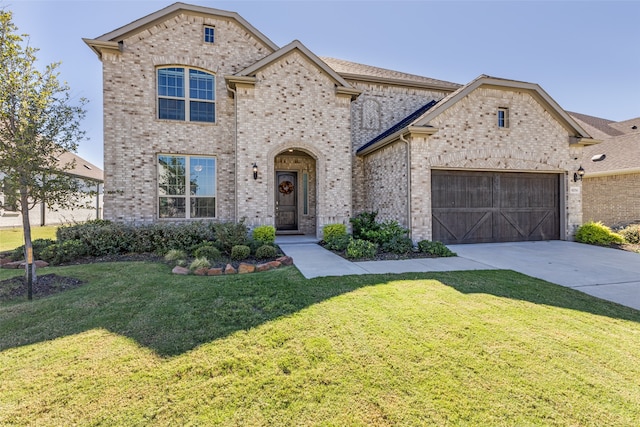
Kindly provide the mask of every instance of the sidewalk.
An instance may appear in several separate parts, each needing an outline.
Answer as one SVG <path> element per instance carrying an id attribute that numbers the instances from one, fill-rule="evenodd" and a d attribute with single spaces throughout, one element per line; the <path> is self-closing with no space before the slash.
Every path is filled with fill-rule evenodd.
<path id="1" fill-rule="evenodd" d="M 325 249 L 317 244 L 318 239 L 308 236 L 277 236 L 276 242 L 285 254 L 293 258 L 295 265 L 305 278 L 309 279 L 317 277 L 352 275 L 396 273 L 417 272 L 448 271 L 494 269 L 494 267 L 468 259 L 460 257 L 442 258 L 426 258 L 390 261 L 375 261 L 351 262 Z"/>

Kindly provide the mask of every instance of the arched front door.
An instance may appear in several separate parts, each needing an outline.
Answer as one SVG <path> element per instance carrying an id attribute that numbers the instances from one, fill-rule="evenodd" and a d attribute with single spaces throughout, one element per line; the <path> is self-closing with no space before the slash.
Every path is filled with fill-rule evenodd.
<path id="1" fill-rule="evenodd" d="M 297 180 L 298 176 L 297 172 L 280 171 L 276 171 L 276 230 L 298 230 L 298 211 L 297 204 L 298 182 Z"/>

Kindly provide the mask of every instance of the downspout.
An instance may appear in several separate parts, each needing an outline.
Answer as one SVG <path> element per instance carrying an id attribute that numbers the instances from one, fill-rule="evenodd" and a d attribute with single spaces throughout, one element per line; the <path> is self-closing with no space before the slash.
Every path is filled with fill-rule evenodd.
<path id="1" fill-rule="evenodd" d="M 237 91 L 227 84 L 227 90 L 233 93 L 235 114 L 234 115 L 234 176 L 234 205 L 235 209 L 234 214 L 234 221 L 237 222 L 238 220 L 238 202 L 237 183 L 238 177 L 237 173 L 238 163 L 238 139 L 237 137 L 238 133 L 237 129 L 238 125 L 238 112 Z"/>
<path id="2" fill-rule="evenodd" d="M 407 148 L 406 158 L 407 166 L 407 194 L 406 198 L 407 202 L 407 227 L 409 230 L 410 235 L 412 235 L 412 230 L 411 207 L 411 153 L 409 141 L 408 141 L 401 132 L 400 137 L 400 141 L 405 143 Z"/>
<path id="3" fill-rule="evenodd" d="M 96 219 L 100 219 L 100 182 L 97 182 L 96 187 L 97 187 L 96 202 Z"/>

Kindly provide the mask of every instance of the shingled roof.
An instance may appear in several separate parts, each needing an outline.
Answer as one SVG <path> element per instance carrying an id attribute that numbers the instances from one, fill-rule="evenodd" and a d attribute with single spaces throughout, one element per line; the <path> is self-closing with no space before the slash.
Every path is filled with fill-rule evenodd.
<path id="1" fill-rule="evenodd" d="M 601 118 L 578 113 L 572 112 L 568 112 L 570 116 L 571 116 L 581 124 L 594 138 L 603 139 L 613 136 L 623 135 L 624 133 L 612 126 L 615 122 L 611 120 Z"/>
<path id="2" fill-rule="evenodd" d="M 348 80 L 354 80 L 384 82 L 391 84 L 396 83 L 401 83 L 404 85 L 415 85 L 424 87 L 449 91 L 456 90 L 463 85 L 446 81 L 401 72 L 358 63 L 327 57 L 320 57 L 323 61 L 338 73 Z"/>

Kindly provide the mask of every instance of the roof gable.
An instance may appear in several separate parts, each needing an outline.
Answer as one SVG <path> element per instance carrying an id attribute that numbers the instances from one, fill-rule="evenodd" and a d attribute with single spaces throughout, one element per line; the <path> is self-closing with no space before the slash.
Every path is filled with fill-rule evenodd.
<path id="1" fill-rule="evenodd" d="M 299 40 L 294 41 L 248 67 L 232 76 L 226 77 L 230 81 L 239 78 L 241 79 L 250 77 L 254 77 L 261 70 L 296 50 L 304 56 L 332 79 L 338 87 L 340 92 L 351 95 L 356 98 L 361 92 L 351 86 L 348 82 L 305 46 Z"/>
<path id="2" fill-rule="evenodd" d="M 539 102 L 575 137 L 586 142 L 591 139 L 589 133 L 584 129 L 566 112 L 537 84 L 504 79 L 481 75 L 470 83 L 462 87 L 445 98 L 435 108 L 431 110 L 412 125 L 417 126 L 428 126 L 433 119 L 481 86 L 488 86 L 503 89 L 523 90 L 531 94 Z"/>
<path id="3" fill-rule="evenodd" d="M 118 42 L 170 18 L 186 12 L 199 15 L 221 17 L 235 21 L 260 41 L 273 51 L 277 50 L 278 46 L 237 13 L 223 10 L 177 2 L 171 5 L 94 39 L 83 39 L 100 57 L 100 49 L 118 49 Z"/>

